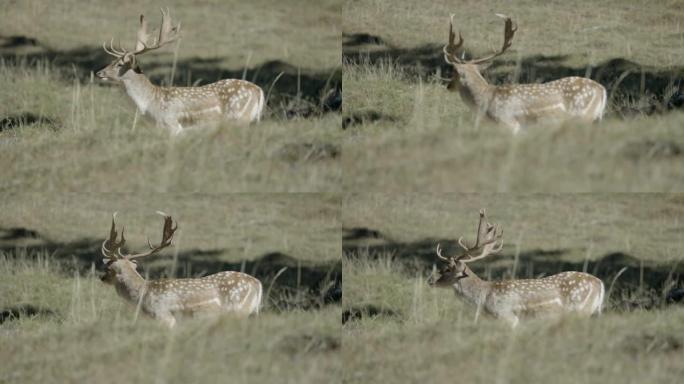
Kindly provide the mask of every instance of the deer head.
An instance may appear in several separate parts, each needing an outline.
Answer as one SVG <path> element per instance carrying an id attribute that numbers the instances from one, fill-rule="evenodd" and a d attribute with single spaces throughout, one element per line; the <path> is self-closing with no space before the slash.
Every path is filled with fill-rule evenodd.
<path id="1" fill-rule="evenodd" d="M 123 81 L 132 71 L 136 73 L 142 73 L 137 63 L 137 56 L 149 51 L 157 49 L 178 39 L 180 35 L 180 24 L 173 26 L 168 10 L 161 9 L 162 17 L 161 25 L 158 36 L 154 38 L 151 44 L 149 41 L 150 37 L 147 31 L 147 24 L 143 14 L 140 17 L 140 27 L 137 34 L 137 39 L 135 49 L 130 51 L 120 47 L 114 47 L 113 38 L 109 44 L 109 49 L 104 42 L 103 47 L 106 53 L 115 57 L 111 63 L 97 72 L 96 75 L 103 80 Z"/>
<path id="2" fill-rule="evenodd" d="M 110 232 L 110 237 L 102 243 L 101 250 L 105 267 L 105 275 L 101 278 L 103 282 L 113 284 L 116 282 L 117 276 L 120 276 L 127 272 L 136 270 L 137 265 L 134 259 L 154 254 L 171 245 L 172 238 L 178 227 L 173 225 L 173 218 L 161 212 L 156 212 L 164 217 L 164 223 L 162 236 L 162 240 L 158 246 L 152 246 L 148 239 L 149 250 L 140 253 L 132 254 L 122 254 L 121 249 L 125 244 L 124 228 L 122 228 L 121 235 L 121 239 L 117 241 L 118 234 L 116 230 L 115 219 L 116 213 L 113 214 Z"/>
<path id="3" fill-rule="evenodd" d="M 485 211 L 483 208 L 480 212 L 480 218 L 478 226 L 476 242 L 473 246 L 468 246 L 464 241 L 462 235 L 458 240 L 458 244 L 464 251 L 463 255 L 446 257 L 442 255 L 441 248 L 438 243 L 436 251 L 438 257 L 447 264 L 439 272 L 439 278 L 430 283 L 437 287 L 450 287 L 455 283 L 462 279 L 475 276 L 467 266 L 467 263 L 482 259 L 491 254 L 499 253 L 503 246 L 503 240 L 497 241 L 503 237 L 503 232 L 497 225 L 487 222 Z M 477 255 L 472 254 L 477 251 L 481 252 Z"/>
<path id="4" fill-rule="evenodd" d="M 504 36 L 504 43 L 500 49 L 487 56 L 480 58 L 468 60 L 458 57 L 458 52 L 462 46 L 464 41 L 459 30 L 459 41 L 455 43 L 455 35 L 453 28 L 454 14 L 450 14 L 449 40 L 448 44 L 443 47 L 444 58 L 446 62 L 452 65 L 454 69 L 452 81 L 448 88 L 453 89 L 458 86 L 460 81 L 474 72 L 479 72 L 487 67 L 492 59 L 504 53 L 511 45 L 514 34 L 517 30 L 517 26 L 507 15 L 495 14 L 499 17 L 505 19 Z"/>

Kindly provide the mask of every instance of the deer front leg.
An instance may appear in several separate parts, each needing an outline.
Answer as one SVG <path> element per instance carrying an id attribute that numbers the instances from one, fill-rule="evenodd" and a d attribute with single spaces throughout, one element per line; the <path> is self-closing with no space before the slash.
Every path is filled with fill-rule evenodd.
<path id="1" fill-rule="evenodd" d="M 514 135 L 518 134 L 521 128 L 521 126 L 519 122 L 514 118 L 507 118 L 505 119 L 499 119 L 500 124 L 501 123 L 510 129 Z"/>
<path id="2" fill-rule="evenodd" d="M 508 322 L 511 327 L 512 328 L 516 328 L 519 322 L 519 318 L 516 314 L 511 311 L 506 311 L 498 314 L 497 317 L 498 317 Z"/>
<path id="3" fill-rule="evenodd" d="M 159 313 L 155 315 L 155 319 L 156 318 L 162 322 L 167 326 L 170 328 L 174 328 L 176 323 L 176 320 L 172 313 L 167 312 L 163 312 L 165 313 Z"/>
<path id="4" fill-rule="evenodd" d="M 172 128 L 172 135 L 175 136 L 179 135 L 182 133 L 183 129 L 182 125 L 180 123 L 176 123 L 175 127 Z"/>
<path id="5" fill-rule="evenodd" d="M 183 131 L 183 127 L 180 123 L 177 117 L 171 116 L 157 121 L 157 125 L 169 130 L 172 136 L 177 136 Z"/>

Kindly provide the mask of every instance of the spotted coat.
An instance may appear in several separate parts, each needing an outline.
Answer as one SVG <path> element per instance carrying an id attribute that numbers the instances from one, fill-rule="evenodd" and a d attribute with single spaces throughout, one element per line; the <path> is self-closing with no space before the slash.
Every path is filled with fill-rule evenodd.
<path id="1" fill-rule="evenodd" d="M 509 127 L 516 133 L 528 123 L 539 121 L 561 121 L 572 119 L 589 122 L 601 120 L 606 106 L 606 90 L 602 85 L 590 79 L 578 77 L 568 77 L 542 84 L 512 84 L 497 86 L 489 84 L 481 75 L 478 65 L 472 64 L 453 64 L 455 71 L 449 89 L 458 91 L 465 103 L 475 110 L 479 117 L 484 116 Z"/>
<path id="2" fill-rule="evenodd" d="M 134 71 L 129 71 L 121 78 L 126 91 L 143 114 L 148 114 L 159 124 L 171 130 L 173 134 L 179 134 L 186 128 L 210 121 L 228 120 L 246 123 L 259 122 L 264 106 L 264 95 L 262 89 L 251 82 L 235 79 L 227 79 L 199 87 L 159 87 L 154 85 L 143 75 Z"/>
<path id="3" fill-rule="evenodd" d="M 482 310 L 498 318 L 506 320 L 514 327 L 518 324 L 520 317 L 545 315 L 574 313 L 581 316 L 588 316 L 601 313 L 605 290 L 601 280 L 587 273 L 570 271 L 560 273 L 540 279 L 524 279 L 501 281 L 483 281 L 464 264 L 459 266 L 465 272 L 462 278 L 444 273 L 438 282 L 440 286 L 451 286 L 458 296 L 477 306 L 478 314 Z"/>
<path id="4" fill-rule="evenodd" d="M 259 280 L 245 273 L 230 271 L 221 272 L 200 278 L 145 280 L 136 270 L 136 263 L 125 259 L 121 259 L 113 262 L 108 266 L 107 273 L 103 280 L 114 285 L 119 295 L 133 304 L 138 305 L 143 312 L 162 321 L 172 328 L 180 315 L 194 315 L 202 313 L 228 313 L 240 316 L 246 316 L 259 313 L 262 297 L 262 285 Z"/>

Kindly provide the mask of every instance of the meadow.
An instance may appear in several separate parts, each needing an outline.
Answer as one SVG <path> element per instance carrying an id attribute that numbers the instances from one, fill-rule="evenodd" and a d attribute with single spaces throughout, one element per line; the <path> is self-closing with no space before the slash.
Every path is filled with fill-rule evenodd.
<path id="1" fill-rule="evenodd" d="M 342 365 L 338 354 L 341 344 L 340 326 L 341 274 L 339 223 L 339 197 L 335 195 L 282 194 L 205 196 L 192 198 L 186 195 L 64 194 L 45 202 L 43 194 L 26 193 L 9 196 L 0 202 L 0 307 L 0 337 L 3 347 L 0 353 L 0 382 L 72 382 L 85 381 L 110 382 L 132 381 L 141 382 L 280 382 L 293 383 L 340 382 Z M 128 251 L 144 250 L 147 236 L 153 243 L 160 240 L 162 219 L 153 212 L 158 208 L 172 215 L 179 225 L 172 248 L 140 261 L 139 273 L 150 278 L 202 276 L 224 270 L 241 270 L 261 279 L 264 289 L 263 307 L 260 316 L 242 320 L 228 316 L 183 319 L 172 332 L 158 321 L 136 313 L 135 308 L 118 296 L 113 287 L 102 283 L 101 243 L 108 234 L 112 212 L 118 211 L 117 224 L 126 227 Z"/>
<path id="2" fill-rule="evenodd" d="M 347 132 L 342 149 L 344 171 L 344 191 L 399 192 L 412 191 L 435 192 L 647 192 L 682 191 L 681 165 L 684 145 L 683 116 L 684 38 L 680 21 L 684 16 L 684 4 L 680 1 L 646 2 L 641 0 L 592 2 L 486 1 L 376 1 L 346 2 L 343 7 L 343 67 L 344 101 L 343 126 Z M 590 77 L 605 86 L 609 94 L 607 112 L 602 122 L 589 125 L 575 123 L 531 125 L 519 135 L 485 120 L 479 124 L 457 93 L 446 90 L 453 70 L 443 61 L 442 48 L 447 42 L 449 14 L 455 14 L 455 26 L 464 36 L 465 59 L 483 56 L 503 42 L 503 22 L 493 14 L 502 13 L 511 16 L 518 26 L 511 48 L 482 73 L 490 83 L 541 83 L 567 76 Z"/>
<path id="3" fill-rule="evenodd" d="M 645 382 L 667 383 L 677 382 L 683 373 L 684 339 L 680 328 L 684 317 L 684 307 L 667 300 L 667 294 L 675 287 L 682 287 L 681 277 L 684 273 L 681 254 L 684 206 L 682 195 L 654 194 L 538 194 L 534 195 L 470 194 L 435 195 L 417 194 L 350 194 L 343 200 L 343 271 L 345 282 L 343 302 L 343 358 L 348 369 L 344 369 L 344 381 L 350 383 L 383 382 L 479 382 L 522 383 L 552 380 L 561 383 L 594 382 L 608 383 Z M 542 318 L 523 320 L 513 333 L 507 323 L 483 315 L 475 322 L 475 308 L 459 300 L 451 289 L 431 288 L 426 280 L 441 265 L 434 252 L 439 242 L 447 255 L 459 254 L 458 236 L 473 242 L 480 208 L 487 208 L 489 221 L 500 224 L 504 231 L 504 247 L 501 253 L 471 264 L 473 271 L 485 279 L 528 278 L 546 276 L 565 270 L 587 271 L 601 278 L 605 285 L 607 296 L 602 316 L 585 319 L 570 317 L 551 319 Z"/>
<path id="4" fill-rule="evenodd" d="M 33 191 L 133 192 L 137 191 L 184 192 L 335 192 L 341 180 L 339 102 L 335 102 L 341 84 L 340 51 L 340 5 L 335 1 L 240 2 L 236 1 L 166 2 L 173 18 L 181 23 L 182 39 L 177 44 L 140 56 L 140 66 L 154 84 L 184 86 L 207 84 L 225 78 L 244 78 L 261 86 L 268 98 L 263 122 L 249 126 L 222 125 L 192 132 L 175 139 L 147 118 L 140 115 L 121 87 L 94 79 L 93 73 L 113 60 L 101 47 L 112 38 L 131 49 L 135 40 L 139 14 L 145 14 L 151 27 L 159 25 L 158 3 L 151 1 L 118 1 L 115 12 L 107 2 L 29 0 L 4 2 L 0 7 L 0 111 L 0 157 L 5 165 L 0 172 L 0 191 Z M 296 11 L 305 6 L 309 12 Z"/>

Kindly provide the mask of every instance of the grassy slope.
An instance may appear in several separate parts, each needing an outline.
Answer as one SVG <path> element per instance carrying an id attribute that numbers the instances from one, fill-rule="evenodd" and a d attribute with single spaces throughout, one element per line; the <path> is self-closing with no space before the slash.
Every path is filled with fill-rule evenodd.
<path id="1" fill-rule="evenodd" d="M 587 258 L 591 260 L 611 252 L 625 252 L 643 260 L 665 263 L 684 259 L 678 250 L 684 247 L 684 238 L 680 235 L 684 229 L 684 201 L 682 194 L 582 194 L 570 195 L 450 194 L 440 195 L 407 194 L 399 195 L 371 194 L 355 194 L 346 196 L 343 205 L 343 228 L 364 227 L 379 231 L 388 238 L 408 242 L 414 242 L 425 239 L 456 239 L 461 236 L 471 239 L 477 224 L 479 208 L 486 208 L 491 222 L 499 222 L 505 230 L 506 243 L 503 252 L 508 255 L 523 251 L 560 249 L 567 250 L 564 256 L 571 260 Z"/>
<path id="2" fill-rule="evenodd" d="M 244 194 L 191 196 L 182 194 L 68 194 L 52 197 L 45 202 L 45 195 L 36 193 L 6 196 L 0 203 L 0 229 L 21 227 L 38 233 L 40 237 L 59 244 L 83 239 L 101 240 L 107 237 L 112 213 L 119 212 L 117 223 L 126 226 L 128 244 L 134 249 L 144 249 L 147 237 L 156 242 L 161 233 L 162 220 L 154 211 L 161 210 L 173 216 L 179 224 L 176 246 L 178 251 L 205 250 L 217 249 L 226 261 L 251 260 L 270 252 L 279 252 L 310 262 L 327 262 L 339 260 L 340 254 L 339 223 L 339 196 L 332 194 Z M 33 240 L 29 239 L 16 245 L 31 245 Z M 100 261 L 96 256 L 92 261 Z"/>
<path id="3" fill-rule="evenodd" d="M 505 192 L 548 191 L 571 192 L 602 191 L 673 191 L 683 189 L 680 166 L 684 134 L 680 128 L 684 119 L 681 113 L 621 120 L 610 114 L 602 124 L 584 127 L 569 123 L 562 126 L 536 126 L 514 138 L 507 129 L 486 123 L 477 126 L 470 112 L 457 95 L 446 90 L 443 82 L 433 78 L 418 80 L 415 71 L 433 71 L 442 64 L 439 45 L 445 40 L 448 13 L 456 13 L 458 26 L 463 32 L 468 53 L 479 54 L 500 43 L 502 22 L 491 14 L 498 12 L 511 14 L 520 25 L 512 49 L 486 75 L 506 78 L 496 82 L 514 81 L 519 69 L 515 62 L 539 55 L 561 58 L 548 62 L 549 73 L 558 67 L 577 68 L 596 66 L 612 59 L 631 60 L 654 72 L 672 70 L 675 81 L 683 76 L 677 66 L 684 58 L 684 43 L 677 21 L 684 11 L 680 2 L 664 2 L 647 6 L 640 1 L 591 4 L 591 12 L 577 12 L 577 3 L 540 4 L 536 2 L 517 2 L 514 10 L 508 2 L 468 2 L 455 9 L 452 3 L 439 1 L 427 3 L 378 1 L 374 2 L 347 2 L 343 8 L 344 32 L 350 36 L 363 33 L 380 37 L 386 45 L 369 45 L 347 48 L 350 55 L 387 51 L 395 62 L 362 60 L 344 64 L 345 116 L 365 118 L 365 123 L 350 127 L 351 138 L 345 141 L 342 167 L 355 177 L 345 177 L 344 185 L 347 191 L 494 191 Z M 614 107 L 639 108 L 645 101 L 614 97 Z"/>
<path id="4" fill-rule="evenodd" d="M 194 275 L 218 272 L 201 267 L 220 261 L 231 263 L 257 259 L 267 253 L 278 252 L 295 258 L 304 265 L 325 267 L 340 260 L 339 220 L 339 196 L 306 194 L 198 196 L 155 194 L 142 195 L 122 194 L 64 194 L 45 200 L 45 195 L 28 193 L 4 198 L 0 210 L 0 311 L 36 308 L 41 313 L 16 320 L 3 319 L 0 325 L 0 337 L 2 341 L 0 382 L 67 382 L 88 380 L 102 382 L 140 381 L 181 382 L 224 382 L 227 376 L 242 382 L 266 382 L 309 383 L 334 381 L 341 377 L 341 363 L 337 352 L 340 345 L 339 305 L 331 304 L 316 310 L 303 310 L 297 306 L 297 297 L 274 297 L 283 276 L 273 284 L 270 276 L 261 276 L 265 289 L 275 284 L 270 298 L 264 298 L 264 311 L 257 319 L 241 321 L 227 317 L 216 319 L 189 319 L 171 332 L 156 322 L 143 316 L 136 319 L 135 311 L 98 279 L 100 267 L 98 244 L 108 232 L 110 212 L 119 210 L 119 225 L 125 224 L 128 242 L 133 250 L 145 247 L 145 235 L 158 242 L 161 221 L 153 210 L 162 209 L 173 215 L 179 222 L 175 252 L 199 254 L 187 259 L 194 267 L 190 273 Z M 142 270 L 171 264 L 173 251 L 142 261 Z M 93 262 L 98 272 L 77 274 L 71 259 L 86 265 Z M 59 245 L 57 251 L 40 251 L 42 242 Z M 73 254 L 64 249 L 83 240 L 79 253 Z M 9 230 L 19 226 L 25 231 Z M 217 251 L 215 255 L 201 253 Z"/>
<path id="5" fill-rule="evenodd" d="M 332 114 L 304 119 L 282 120 L 282 103 L 297 102 L 297 84 L 282 92 L 270 108 L 266 122 L 248 127 L 225 126 L 191 133 L 173 141 L 149 120 L 138 118 L 132 103 L 120 88 L 88 80 L 88 72 L 104 65 L 109 60 L 98 45 L 111 36 L 121 37 L 125 46 L 135 37 L 137 14 L 145 11 L 151 23 L 159 23 L 154 3 L 126 2 L 117 4 L 116 17 L 104 3 L 69 1 L 56 5 L 43 1 L 28 1 L 17 4 L 6 4 L 2 10 L 6 20 L 0 28 L 0 37 L 24 36 L 38 40 L 35 47 L 28 44 L 0 51 L 8 60 L 0 63 L 0 88 L 11 91 L 0 93 L 0 117 L 22 117 L 20 125 L 9 128 L 3 123 L 0 141 L 3 162 L 11 165 L 0 170 L 0 188 L 7 190 L 62 190 L 104 192 L 123 191 L 214 192 L 311 192 L 336 190 L 341 178 L 339 162 L 339 115 Z M 304 85 L 331 78 L 339 67 L 339 5 L 334 1 L 309 3 L 294 0 L 275 4 L 234 2 L 174 3 L 168 4 L 185 31 L 178 52 L 178 66 L 174 75 L 189 83 L 200 80 L 205 84 L 233 73 L 239 77 L 243 67 L 258 71 L 265 62 L 279 61 L 296 72 L 313 79 Z M 173 70 L 173 48 L 168 48 L 141 59 L 143 69 L 157 82 L 167 82 Z M 52 64 L 40 59 L 42 51 L 57 55 Z M 36 124 L 26 124 L 27 114 L 40 119 Z M 14 62 L 16 54 L 38 58 Z M 292 11 L 304 6 L 312 11 L 306 13 Z M 77 65 L 72 67 L 68 55 L 69 51 Z M 267 92 L 271 84 L 262 84 Z"/>
<path id="6" fill-rule="evenodd" d="M 169 7 L 173 18 L 182 24 L 183 37 L 178 54 L 180 59 L 192 57 L 206 58 L 219 57 L 227 67 L 251 66 L 270 60 L 279 59 L 303 68 L 334 68 L 340 64 L 340 0 L 311 1 L 307 0 L 290 0 L 279 2 L 260 0 L 249 2 L 208 0 L 189 2 L 177 0 L 164 2 L 164 7 Z M 35 38 L 41 43 L 58 50 L 66 50 L 85 45 L 95 48 L 114 37 L 121 40 L 123 46 L 131 48 L 135 40 L 139 14 L 145 14 L 150 26 L 157 26 L 160 19 L 158 2 L 146 0 L 141 1 L 125 0 L 117 2 L 116 13 L 102 1 L 65 0 L 56 5 L 44 0 L 30 0 L 5 3 L 2 7 L 5 19 L 0 29 L 0 36 L 23 35 Z M 172 56 L 172 50 L 168 49 L 150 56 Z M 301 12 L 301 7 L 308 7 L 310 12 Z M 147 55 L 142 64 L 151 59 Z"/>
<path id="7" fill-rule="evenodd" d="M 103 286 L 95 276 L 72 277 L 56 272 L 58 264 L 46 257 L 41 264 L 32 259 L 11 258 L 1 255 L 0 260 L 0 308 L 5 309 L 18 303 L 28 303 L 53 312 L 6 322 L 0 326 L 2 343 L 0 377 L 1 382 L 71 382 L 94 381 L 105 383 L 136 382 L 161 382 L 176 383 L 199 382 L 224 382 L 228 379 L 248 383 L 278 382 L 291 383 L 316 383 L 334 381 L 341 376 L 341 364 L 336 350 L 340 345 L 339 306 L 330 306 L 318 311 L 264 312 L 257 318 L 246 321 L 226 317 L 189 319 L 170 331 L 155 321 L 142 316 L 136 319 L 133 308 L 123 303 L 110 286 Z"/>
<path id="8" fill-rule="evenodd" d="M 451 290 L 431 289 L 424 280 L 430 270 L 414 268 L 409 254 L 401 257 L 392 251 L 369 254 L 363 244 L 347 242 L 348 252 L 344 262 L 345 287 L 343 309 L 361 311 L 362 319 L 345 323 L 343 330 L 345 363 L 357 369 L 344 371 L 347 382 L 414 382 L 459 380 L 465 382 L 536 382 L 552 377 L 560 383 L 589 382 L 673 382 L 684 373 L 680 362 L 684 355 L 684 339 L 679 329 L 684 313 L 681 307 L 666 307 L 654 310 L 619 311 L 613 308 L 620 292 L 614 292 L 605 315 L 595 319 L 527 320 L 514 332 L 505 324 L 485 316 L 474 324 L 474 308 L 456 299 Z M 573 261 L 591 260 L 609 252 L 625 252 L 645 261 L 668 266 L 680 262 L 682 202 L 681 196 L 663 195 L 443 195 L 439 196 L 413 195 L 375 195 L 351 195 L 344 201 L 343 226 L 347 228 L 367 228 L 379 231 L 381 239 L 368 239 L 369 245 L 382 244 L 382 238 L 411 243 L 424 239 L 434 239 L 431 248 L 438 239 L 455 240 L 460 234 L 471 240 L 477 221 L 477 208 L 488 207 L 490 221 L 500 223 L 504 229 L 505 246 L 501 256 L 492 258 L 488 263 L 513 266 L 513 254 L 570 249 L 563 257 Z"/>
<path id="9" fill-rule="evenodd" d="M 347 383 L 386 382 L 420 383 L 428 381 L 450 381 L 457 377 L 460 382 L 491 382 L 518 383 L 539 382 L 550 378 L 559 383 L 593 382 L 600 383 L 649 382 L 667 383 L 676 382 L 684 373 L 681 363 L 684 343 L 680 329 L 684 316 L 684 309 L 676 307 L 655 311 L 637 311 L 626 313 L 609 312 L 596 319 L 533 320 L 521 324 L 513 333 L 507 324 L 483 316 L 474 324 L 474 309 L 457 300 L 451 291 L 430 289 L 423 279 L 403 274 L 386 266 L 387 262 L 381 260 L 364 263 L 345 262 L 345 301 L 360 309 L 370 304 L 380 309 L 380 314 L 348 323 L 343 328 L 343 358 L 348 369 L 343 372 Z"/>

